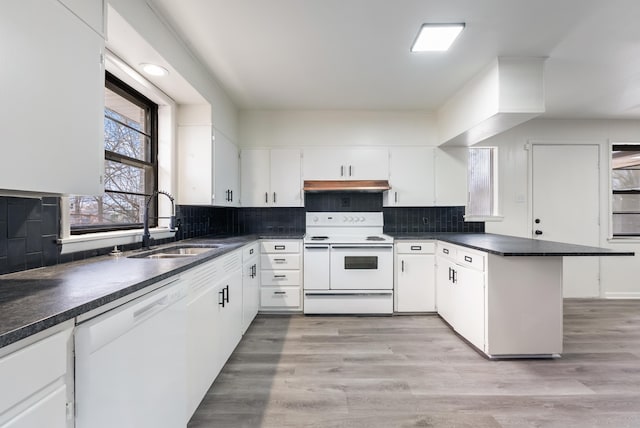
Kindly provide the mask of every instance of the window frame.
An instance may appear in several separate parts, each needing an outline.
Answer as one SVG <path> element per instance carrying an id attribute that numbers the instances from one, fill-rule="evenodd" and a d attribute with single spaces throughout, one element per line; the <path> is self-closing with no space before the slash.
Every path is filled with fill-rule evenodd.
<path id="1" fill-rule="evenodd" d="M 104 154 L 105 162 L 109 161 L 146 169 L 152 176 L 145 179 L 145 193 L 135 193 L 123 192 L 127 194 L 142 196 L 146 202 L 150 196 L 149 211 L 149 227 L 158 227 L 157 205 L 158 197 L 153 193 L 158 187 L 158 105 L 154 102 L 108 71 L 105 71 L 105 81 L 104 88 L 108 89 L 132 103 L 140 107 L 146 111 L 146 126 L 150 133 L 146 134 L 150 141 L 150 157 L 148 161 L 133 158 L 105 149 Z M 70 234 L 74 236 L 92 233 L 140 229 L 144 226 L 142 222 L 108 225 L 98 225 L 74 226 L 70 224 Z M 105 193 L 120 193 L 105 190 Z"/>
<path id="2" fill-rule="evenodd" d="M 614 169 L 613 164 L 613 157 L 614 151 L 626 151 L 623 149 L 633 147 L 637 150 L 626 150 L 629 151 L 640 151 L 640 142 L 611 142 L 609 145 L 609 172 L 608 176 L 609 182 L 609 197 L 610 201 L 609 208 L 609 215 L 610 229 L 609 238 L 613 240 L 636 239 L 640 239 L 640 228 L 633 233 L 614 233 L 614 216 L 624 214 L 640 214 L 640 210 L 635 212 L 618 212 L 614 211 L 614 199 L 616 194 L 631 194 L 640 195 L 640 190 L 614 190 L 613 185 L 613 173 Z"/>

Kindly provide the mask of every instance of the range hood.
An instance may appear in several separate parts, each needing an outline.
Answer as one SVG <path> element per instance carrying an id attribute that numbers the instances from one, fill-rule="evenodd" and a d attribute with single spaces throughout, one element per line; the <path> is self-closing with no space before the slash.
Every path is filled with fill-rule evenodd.
<path id="1" fill-rule="evenodd" d="M 389 184 L 388 180 L 305 180 L 303 188 L 304 192 L 325 192 L 329 191 L 342 192 L 383 192 L 391 188 Z"/>

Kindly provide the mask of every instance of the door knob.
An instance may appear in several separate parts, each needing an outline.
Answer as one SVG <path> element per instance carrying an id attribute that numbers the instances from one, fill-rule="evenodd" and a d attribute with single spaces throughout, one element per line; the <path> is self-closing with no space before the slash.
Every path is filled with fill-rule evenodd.
<path id="1" fill-rule="evenodd" d="M 535 230 L 535 235 L 541 235 L 544 233 L 540 230 Z"/>
<path id="2" fill-rule="evenodd" d="M 538 224 L 542 221 L 538 218 L 537 218 L 533 221 L 537 224 Z"/>

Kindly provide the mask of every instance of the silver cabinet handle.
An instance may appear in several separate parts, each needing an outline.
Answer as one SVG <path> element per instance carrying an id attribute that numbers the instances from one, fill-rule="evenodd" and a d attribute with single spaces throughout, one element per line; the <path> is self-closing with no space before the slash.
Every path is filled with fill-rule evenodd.
<path id="1" fill-rule="evenodd" d="M 276 197 L 276 192 L 273 192 L 273 200 L 274 204 L 275 204 L 277 200 Z"/>
<path id="2" fill-rule="evenodd" d="M 464 256 L 464 260 L 467 262 L 471 263 L 472 261 L 472 257 L 468 256 Z"/>
<path id="3" fill-rule="evenodd" d="M 395 203 L 399 202 L 398 201 L 398 195 L 397 191 L 393 192 L 395 193 Z"/>
<path id="4" fill-rule="evenodd" d="M 352 175 L 352 167 L 353 166 L 349 165 L 349 177 L 353 176 Z"/>
<path id="5" fill-rule="evenodd" d="M 419 251 L 423 248 L 421 246 L 417 245 L 416 246 L 412 246 L 409 248 L 413 251 Z"/>
<path id="6" fill-rule="evenodd" d="M 405 270 L 404 266 L 405 264 L 404 260 L 402 260 L 401 263 L 401 271 L 404 272 Z"/>
<path id="7" fill-rule="evenodd" d="M 274 291 L 273 294 L 276 295 L 286 295 L 286 291 Z"/>
<path id="8" fill-rule="evenodd" d="M 343 177 L 344 175 L 344 166 L 341 166 L 340 169 L 340 176 Z"/>
<path id="9" fill-rule="evenodd" d="M 268 192 L 265 192 L 265 204 L 268 204 Z"/>

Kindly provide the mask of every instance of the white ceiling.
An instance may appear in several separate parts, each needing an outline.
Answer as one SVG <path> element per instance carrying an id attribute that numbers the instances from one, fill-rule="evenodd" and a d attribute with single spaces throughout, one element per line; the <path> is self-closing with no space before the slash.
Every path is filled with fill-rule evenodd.
<path id="1" fill-rule="evenodd" d="M 546 117 L 640 118 L 640 0 L 199 0 L 148 0 L 163 14 L 175 31 L 218 79 L 240 109 L 351 109 L 434 110 L 498 56 L 547 56 L 545 77 L 547 108 Z M 449 52 L 413 54 L 408 49 L 423 22 L 466 22 L 466 28 Z"/>

